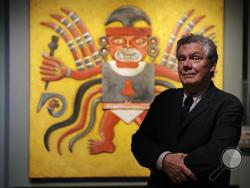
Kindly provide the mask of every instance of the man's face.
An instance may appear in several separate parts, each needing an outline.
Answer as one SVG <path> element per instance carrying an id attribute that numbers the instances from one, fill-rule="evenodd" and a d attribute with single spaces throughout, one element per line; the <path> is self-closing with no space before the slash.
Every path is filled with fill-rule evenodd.
<path id="1" fill-rule="evenodd" d="M 215 65 L 211 65 L 206 57 L 206 54 L 204 49 L 202 45 L 198 43 L 191 43 L 181 46 L 179 49 L 176 56 L 178 60 L 178 71 L 180 79 L 184 87 L 186 86 L 190 88 L 191 87 L 201 86 L 203 85 L 207 86 L 207 85 L 211 79 L 211 74 L 215 69 Z"/>
<path id="2" fill-rule="evenodd" d="M 147 36 L 126 36 L 122 35 L 120 36 L 112 36 L 108 37 L 109 47 L 110 53 L 113 59 L 114 59 L 119 62 L 124 63 L 138 63 L 138 62 L 143 60 L 147 54 L 147 49 L 148 41 Z"/>

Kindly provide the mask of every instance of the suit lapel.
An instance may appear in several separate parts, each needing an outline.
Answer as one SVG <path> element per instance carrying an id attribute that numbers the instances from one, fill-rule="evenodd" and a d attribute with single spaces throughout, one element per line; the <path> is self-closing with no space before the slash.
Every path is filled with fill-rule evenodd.
<path id="1" fill-rule="evenodd" d="M 175 110 L 174 114 L 177 114 L 177 119 L 176 117 L 177 122 L 176 123 L 177 127 L 176 125 L 177 133 L 179 130 L 179 126 L 181 122 L 180 123 L 181 119 L 181 111 L 183 100 L 184 94 L 184 90 L 182 89 L 180 89 L 177 95 L 177 99 L 176 108 L 173 109 Z"/>
<path id="2" fill-rule="evenodd" d="M 186 119 L 183 123 L 179 130 L 179 134 L 186 128 L 193 119 L 199 115 L 206 109 L 210 106 L 210 102 L 213 98 L 215 95 L 216 88 L 212 82 L 209 87 L 207 91 L 206 91 L 202 97 L 202 98 L 199 102 L 194 108 L 188 115 Z"/>

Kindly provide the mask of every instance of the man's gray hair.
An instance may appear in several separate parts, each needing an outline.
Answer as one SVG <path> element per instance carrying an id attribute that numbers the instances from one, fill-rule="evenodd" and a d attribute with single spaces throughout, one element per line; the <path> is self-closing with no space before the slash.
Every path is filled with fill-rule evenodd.
<path id="1" fill-rule="evenodd" d="M 177 45 L 176 54 L 179 54 L 177 53 L 180 47 L 186 44 L 193 43 L 197 43 L 201 44 L 204 48 L 206 55 L 206 57 L 212 65 L 216 65 L 218 59 L 217 48 L 217 47 L 214 42 L 210 39 L 204 36 L 196 34 L 189 34 L 185 36 L 178 40 Z"/>

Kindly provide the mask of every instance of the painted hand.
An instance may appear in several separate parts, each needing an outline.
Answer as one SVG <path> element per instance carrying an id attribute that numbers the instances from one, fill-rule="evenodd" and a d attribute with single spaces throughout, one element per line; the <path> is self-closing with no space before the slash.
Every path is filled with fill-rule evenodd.
<path id="1" fill-rule="evenodd" d="M 43 59 L 42 64 L 40 67 L 40 73 L 42 76 L 41 80 L 42 79 L 44 81 L 55 81 L 60 80 L 66 76 L 67 70 L 68 68 L 63 64 L 61 60 L 55 57 L 49 56 L 43 53 L 42 55 Z"/>

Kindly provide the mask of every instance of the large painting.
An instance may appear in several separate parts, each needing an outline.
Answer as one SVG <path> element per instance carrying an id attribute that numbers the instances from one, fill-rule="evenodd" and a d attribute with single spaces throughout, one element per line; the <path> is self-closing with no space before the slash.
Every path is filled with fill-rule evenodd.
<path id="1" fill-rule="evenodd" d="M 73 0 L 69 1 L 63 0 L 50 1 L 30 0 L 30 159 L 30 178 L 49 178 L 130 177 L 144 177 L 148 176 L 149 171 L 138 164 L 130 151 L 131 137 L 139 127 L 155 95 L 164 90 L 170 88 L 180 87 L 177 71 L 177 61 L 175 55 L 176 42 L 181 36 L 193 33 L 198 33 L 211 38 L 217 44 L 219 56 L 214 82 L 219 88 L 223 88 L 223 0 L 192 0 L 188 1 L 184 0 L 173 1 L 169 0 L 144 1 L 138 0 Z"/>

